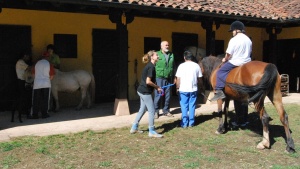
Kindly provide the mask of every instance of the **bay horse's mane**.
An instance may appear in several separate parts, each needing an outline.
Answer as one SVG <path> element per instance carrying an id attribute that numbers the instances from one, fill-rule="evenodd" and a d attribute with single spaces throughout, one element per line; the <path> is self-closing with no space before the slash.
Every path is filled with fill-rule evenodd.
<path id="1" fill-rule="evenodd" d="M 210 55 L 211 56 L 204 57 L 200 62 L 200 66 L 202 66 L 204 71 L 203 72 L 203 76 L 205 79 L 205 80 L 209 82 L 210 77 L 214 69 L 216 69 L 222 62 L 222 57 L 218 56 L 214 56 Z"/>

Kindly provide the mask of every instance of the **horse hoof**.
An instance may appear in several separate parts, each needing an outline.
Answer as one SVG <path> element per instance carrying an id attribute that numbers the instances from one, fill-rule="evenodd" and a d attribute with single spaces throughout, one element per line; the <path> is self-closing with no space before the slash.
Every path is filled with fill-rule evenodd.
<path id="1" fill-rule="evenodd" d="M 261 141 L 257 146 L 256 148 L 262 150 L 266 148 Z"/>
<path id="2" fill-rule="evenodd" d="M 221 133 L 217 130 L 217 131 L 214 133 L 219 135 L 220 134 L 223 134 Z"/>
<path id="3" fill-rule="evenodd" d="M 288 153 L 295 153 L 296 152 L 295 149 L 291 148 L 292 147 L 287 146 L 285 152 Z"/>

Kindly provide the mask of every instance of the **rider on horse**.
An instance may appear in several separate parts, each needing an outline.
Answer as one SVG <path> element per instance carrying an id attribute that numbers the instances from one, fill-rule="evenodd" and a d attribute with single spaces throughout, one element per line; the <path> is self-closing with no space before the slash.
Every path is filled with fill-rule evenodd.
<path id="1" fill-rule="evenodd" d="M 244 34 L 245 32 L 245 27 L 243 23 L 239 21 L 235 21 L 231 24 L 229 32 L 232 32 L 233 36 L 230 40 L 226 51 L 226 54 L 222 61 L 224 63 L 218 71 L 217 74 L 217 80 L 215 88 L 215 94 L 211 101 L 215 101 L 220 99 L 224 99 L 225 95 L 223 91 L 224 87 L 225 87 L 226 79 L 230 71 L 231 70 L 236 67 L 244 64 L 251 61 L 252 42 L 248 36 Z"/>

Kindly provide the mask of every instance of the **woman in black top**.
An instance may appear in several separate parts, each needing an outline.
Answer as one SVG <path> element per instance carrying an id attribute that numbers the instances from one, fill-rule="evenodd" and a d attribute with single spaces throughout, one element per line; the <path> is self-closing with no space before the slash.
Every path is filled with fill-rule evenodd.
<path id="1" fill-rule="evenodd" d="M 155 84 L 156 75 L 155 70 L 155 64 L 158 60 L 158 58 L 159 58 L 157 54 L 153 49 L 143 56 L 143 57 L 143 62 L 148 64 L 144 67 L 142 74 L 141 82 L 137 90 L 137 92 L 140 97 L 140 108 L 134 121 L 132 127 L 130 131 L 130 133 L 142 133 L 143 131 L 138 130 L 138 125 L 141 119 L 145 113 L 147 108 L 149 116 L 149 137 L 157 137 L 159 138 L 164 136 L 160 134 L 159 134 L 155 131 L 154 120 L 154 112 L 155 112 L 153 99 L 151 94 L 155 88 L 159 93 L 163 90 Z"/>

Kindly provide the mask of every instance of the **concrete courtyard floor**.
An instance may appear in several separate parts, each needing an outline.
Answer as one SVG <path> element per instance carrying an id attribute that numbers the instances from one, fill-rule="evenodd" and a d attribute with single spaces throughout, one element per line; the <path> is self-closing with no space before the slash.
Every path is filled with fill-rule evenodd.
<path id="1" fill-rule="evenodd" d="M 114 103 L 109 103 L 95 104 L 91 109 L 83 109 L 77 112 L 74 107 L 69 107 L 63 108 L 58 112 L 51 112 L 49 113 L 51 117 L 44 119 L 28 119 L 23 115 L 23 123 L 20 123 L 15 116 L 15 122 L 10 122 L 11 116 L 11 112 L 8 111 L 0 112 L 0 141 L 8 141 L 12 138 L 31 135 L 34 136 L 45 136 L 49 135 L 73 133 L 89 130 L 98 131 L 114 128 L 130 127 L 139 109 L 139 101 L 129 101 L 130 115 L 120 116 L 115 116 L 113 112 Z M 177 120 L 181 118 L 181 112 L 177 95 L 171 98 L 171 111 L 174 115 L 174 117 L 167 117 L 163 116 L 154 121 L 160 121 Z M 196 116 L 205 115 L 210 115 L 218 109 L 216 103 L 208 103 L 206 104 L 198 104 L 196 110 Z M 283 97 L 283 103 L 293 103 L 300 104 L 300 93 L 291 93 L 287 96 Z M 148 124 L 148 115 L 146 112 L 140 123 L 143 124 Z M 229 110 L 233 110 L 233 103 L 231 100 Z M 270 102 L 267 98 L 264 103 Z"/>

